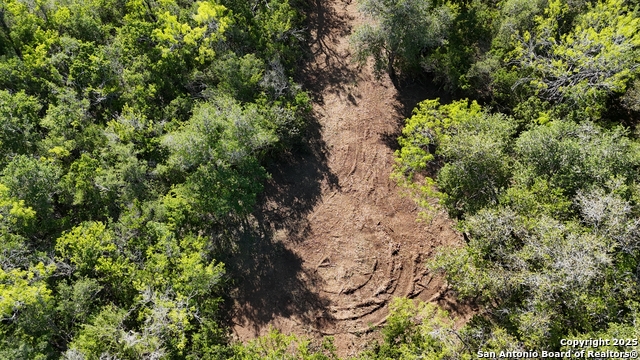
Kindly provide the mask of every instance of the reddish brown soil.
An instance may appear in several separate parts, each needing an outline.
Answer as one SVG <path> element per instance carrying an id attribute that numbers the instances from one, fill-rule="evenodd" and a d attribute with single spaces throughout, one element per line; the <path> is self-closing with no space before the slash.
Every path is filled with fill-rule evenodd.
<path id="1" fill-rule="evenodd" d="M 393 152 L 403 119 L 418 100 L 439 95 L 432 90 L 416 87 L 399 93 L 387 78 L 375 79 L 370 68 L 358 69 L 350 60 L 348 37 L 354 26 L 363 21 L 357 11 L 355 1 L 335 0 L 314 0 L 308 19 L 312 40 L 310 60 L 301 71 L 302 82 L 314 97 L 312 126 L 307 136 L 310 140 L 307 148 L 270 167 L 272 175 L 256 213 L 256 227 L 240 245 L 237 256 L 228 264 L 231 274 L 239 279 L 233 296 L 235 303 L 234 332 L 238 339 L 247 340 L 266 333 L 270 327 L 315 338 L 332 334 L 341 356 L 355 355 L 370 343 L 376 335 L 371 330 L 384 323 L 388 313 L 387 304 L 395 297 L 401 296 L 436 302 L 464 320 L 470 312 L 468 308 L 458 305 L 447 291 L 442 279 L 429 273 L 423 264 L 440 246 L 460 244 L 460 236 L 451 227 L 451 221 L 442 213 L 430 223 L 416 222 L 418 208 L 411 199 L 401 196 L 401 190 L 390 178 L 394 160 Z"/>

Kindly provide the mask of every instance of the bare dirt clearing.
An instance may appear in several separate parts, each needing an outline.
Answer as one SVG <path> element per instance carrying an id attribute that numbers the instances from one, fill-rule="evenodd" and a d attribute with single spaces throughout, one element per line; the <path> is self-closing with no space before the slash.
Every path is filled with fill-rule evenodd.
<path id="1" fill-rule="evenodd" d="M 371 341 L 371 329 L 383 323 L 388 313 L 387 305 L 393 297 L 406 296 L 436 302 L 453 313 L 464 316 L 468 309 L 455 303 L 447 292 L 442 280 L 429 274 L 423 263 L 440 245 L 460 243 L 460 238 L 445 215 L 437 216 L 430 225 L 416 221 L 417 209 L 413 201 L 400 195 L 400 190 L 389 177 L 393 164 L 393 152 L 403 119 L 420 98 L 409 91 L 399 94 L 387 77 L 377 81 L 369 68 L 359 69 L 350 62 L 348 37 L 353 27 L 362 22 L 354 1 L 336 0 L 314 0 L 308 21 L 311 32 L 311 58 L 302 71 L 301 81 L 314 97 L 314 123 L 310 128 L 308 148 L 269 168 L 273 176 L 267 185 L 256 216 L 256 227 L 239 246 L 238 253 L 228 265 L 231 276 L 240 279 L 234 295 L 234 333 L 240 340 L 247 340 L 266 333 L 270 327 L 314 337 L 333 334 L 340 355 L 354 355 Z M 425 89 L 419 89 L 422 98 L 426 97 Z"/>

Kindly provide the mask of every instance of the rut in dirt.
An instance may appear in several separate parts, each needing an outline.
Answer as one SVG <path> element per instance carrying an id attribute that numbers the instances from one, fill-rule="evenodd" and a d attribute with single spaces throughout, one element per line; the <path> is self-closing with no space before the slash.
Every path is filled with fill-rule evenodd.
<path id="1" fill-rule="evenodd" d="M 421 87 L 407 87 L 400 94 L 387 78 L 375 79 L 370 66 L 360 69 L 351 62 L 348 40 L 353 28 L 364 21 L 357 12 L 355 1 L 331 1 L 313 0 L 307 22 L 311 33 L 309 57 L 300 72 L 299 81 L 313 96 L 313 113 L 305 146 L 267 169 L 272 174 L 255 214 L 255 224 L 246 227 L 246 236 L 239 242 L 237 254 L 226 264 L 232 277 L 239 279 L 234 294 L 234 333 L 242 341 L 267 333 L 270 328 L 313 337 L 332 334 L 341 355 L 351 355 L 361 350 L 375 334 L 371 330 L 384 323 L 388 312 L 387 306 L 394 297 L 402 296 L 437 302 L 455 314 L 465 315 L 466 310 L 458 305 L 449 294 L 442 279 L 428 272 L 423 263 L 441 246 L 460 243 L 460 237 L 451 227 L 451 221 L 442 213 L 430 223 L 417 222 L 417 208 L 414 202 L 401 195 L 401 190 L 389 177 L 393 168 L 396 139 L 405 118 L 418 101 L 439 96 L 437 89 Z"/>

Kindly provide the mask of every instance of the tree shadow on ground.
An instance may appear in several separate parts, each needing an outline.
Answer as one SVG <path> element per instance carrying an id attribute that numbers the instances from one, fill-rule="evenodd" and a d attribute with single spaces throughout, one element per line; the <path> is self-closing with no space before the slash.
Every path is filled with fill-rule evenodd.
<path id="1" fill-rule="evenodd" d="M 327 163 L 327 148 L 322 136 L 322 129 L 316 115 L 312 113 L 308 117 L 303 141 L 288 152 L 271 161 L 266 167 L 271 176 L 258 200 L 252 216 L 244 222 L 235 236 L 235 250 L 225 260 L 227 272 L 233 283 L 231 296 L 234 302 L 233 322 L 243 327 L 250 327 L 256 335 L 276 318 L 289 318 L 314 328 L 323 328 L 333 321 L 327 314 L 328 300 L 311 290 L 321 280 L 314 272 L 306 270 L 300 257 L 290 249 L 290 245 L 303 241 L 308 236 L 310 229 L 307 218 L 320 199 L 323 188 L 339 189 L 338 178 L 331 171 Z M 322 101 L 321 94 L 324 90 L 343 91 L 342 85 L 354 79 L 354 72 L 349 69 L 348 60 L 328 47 L 327 42 L 337 42 L 338 38 L 351 30 L 347 23 L 351 20 L 341 16 L 323 0 L 312 0 L 309 5 L 307 23 L 312 40 L 308 52 L 308 57 L 302 60 L 296 80 L 304 85 L 317 103 Z"/>
<path id="2" fill-rule="evenodd" d="M 382 134 L 381 141 L 393 151 L 398 150 L 400 147 L 397 139 L 401 135 L 406 119 L 412 116 L 412 112 L 419 103 L 427 99 L 440 99 L 440 104 L 447 104 L 453 101 L 453 96 L 440 85 L 431 77 L 427 76 L 423 76 L 416 79 L 401 79 L 396 87 L 397 91 L 396 99 L 398 104 L 395 107 L 396 112 L 401 115 L 394 127 L 395 129 L 393 132 Z"/>
<path id="3" fill-rule="evenodd" d="M 349 85 L 354 85 L 358 80 L 358 72 L 354 71 L 349 59 L 349 50 L 345 49 L 342 53 L 334 49 L 341 39 L 350 34 L 352 30 L 350 23 L 355 19 L 346 14 L 339 14 L 326 0 L 310 0 L 308 6 L 306 17 L 306 24 L 310 38 L 307 42 L 306 54 L 296 80 L 304 84 L 306 89 L 310 91 L 317 103 L 323 104 L 322 92 L 328 92 L 335 93 L 345 93 Z M 343 1 L 343 4 L 337 6 L 346 6 L 350 1 Z"/>
<path id="4" fill-rule="evenodd" d="M 310 230 L 307 217 L 320 199 L 322 187 L 338 188 L 338 181 L 327 165 L 325 145 L 320 136 L 320 127 L 314 119 L 310 119 L 305 142 L 293 151 L 283 155 L 267 166 L 267 170 L 271 175 L 251 217 L 243 223 L 236 235 L 235 251 L 225 260 L 228 274 L 234 282 L 232 296 L 235 301 L 234 322 L 244 327 L 251 326 L 255 334 L 277 317 L 292 318 L 295 314 L 295 319 L 315 328 L 322 328 L 332 320 L 324 316 L 329 301 L 311 290 L 320 281 L 316 273 L 305 270 L 301 258 L 287 246 L 304 241 Z"/>
<path id="5" fill-rule="evenodd" d="M 327 163 L 327 149 L 321 135 L 321 128 L 316 119 L 310 116 L 304 136 L 305 140 L 293 149 L 273 160 L 265 167 L 272 176 L 265 183 L 264 192 L 259 196 L 253 215 L 243 223 L 236 235 L 235 251 L 225 260 L 228 274 L 234 282 L 232 296 L 235 301 L 234 322 L 244 327 L 251 326 L 256 334 L 277 317 L 292 318 L 295 314 L 295 319 L 315 328 L 322 328 L 332 320 L 326 317 L 328 300 L 310 290 L 320 281 L 316 273 L 305 270 L 301 258 L 288 247 L 304 240 L 310 232 L 308 216 L 320 199 L 323 187 L 339 189 L 337 176 L 332 173 Z"/>
<path id="6" fill-rule="evenodd" d="M 249 327 L 256 335 L 277 317 L 289 318 L 313 327 L 321 327 L 332 320 L 321 315 L 327 312 L 328 301 L 310 290 L 309 286 L 318 281 L 317 275 L 304 269 L 301 258 L 287 248 L 285 244 L 274 237 L 273 229 L 264 227 L 259 220 L 257 224 L 244 223 L 234 254 L 226 260 L 227 271 L 233 282 L 233 288 L 231 295 L 235 303 L 232 311 L 233 322 L 245 328 Z"/>

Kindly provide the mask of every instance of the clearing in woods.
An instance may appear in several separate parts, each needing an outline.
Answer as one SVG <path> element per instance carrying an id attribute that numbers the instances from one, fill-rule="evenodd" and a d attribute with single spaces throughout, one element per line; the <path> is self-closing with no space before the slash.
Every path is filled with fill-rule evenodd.
<path id="1" fill-rule="evenodd" d="M 468 307 L 457 304 L 447 291 L 442 280 L 426 271 L 424 263 L 441 245 L 460 243 L 460 237 L 451 227 L 451 221 L 442 213 L 429 224 L 416 221 L 417 209 L 412 200 L 400 195 L 400 190 L 389 177 L 394 161 L 393 153 L 403 120 L 416 102 L 430 95 L 435 98 L 438 94 L 421 89 L 399 93 L 386 76 L 377 81 L 370 68 L 359 69 L 351 62 L 348 38 L 353 28 L 363 21 L 357 10 L 356 2 L 348 0 L 312 0 L 307 22 L 311 34 L 310 57 L 301 71 L 299 82 L 313 95 L 313 120 L 309 131 L 307 148 L 268 168 L 273 177 L 267 184 L 248 237 L 240 242 L 235 256 L 226 262 L 231 278 L 239 279 L 232 295 L 234 300 L 233 331 L 238 340 L 248 340 L 266 333 L 270 327 L 314 338 L 333 334 L 340 356 L 354 355 L 365 347 L 375 335 L 371 330 L 384 322 L 388 312 L 387 305 L 393 297 L 403 296 L 436 302 L 464 320 L 470 312 Z"/>

